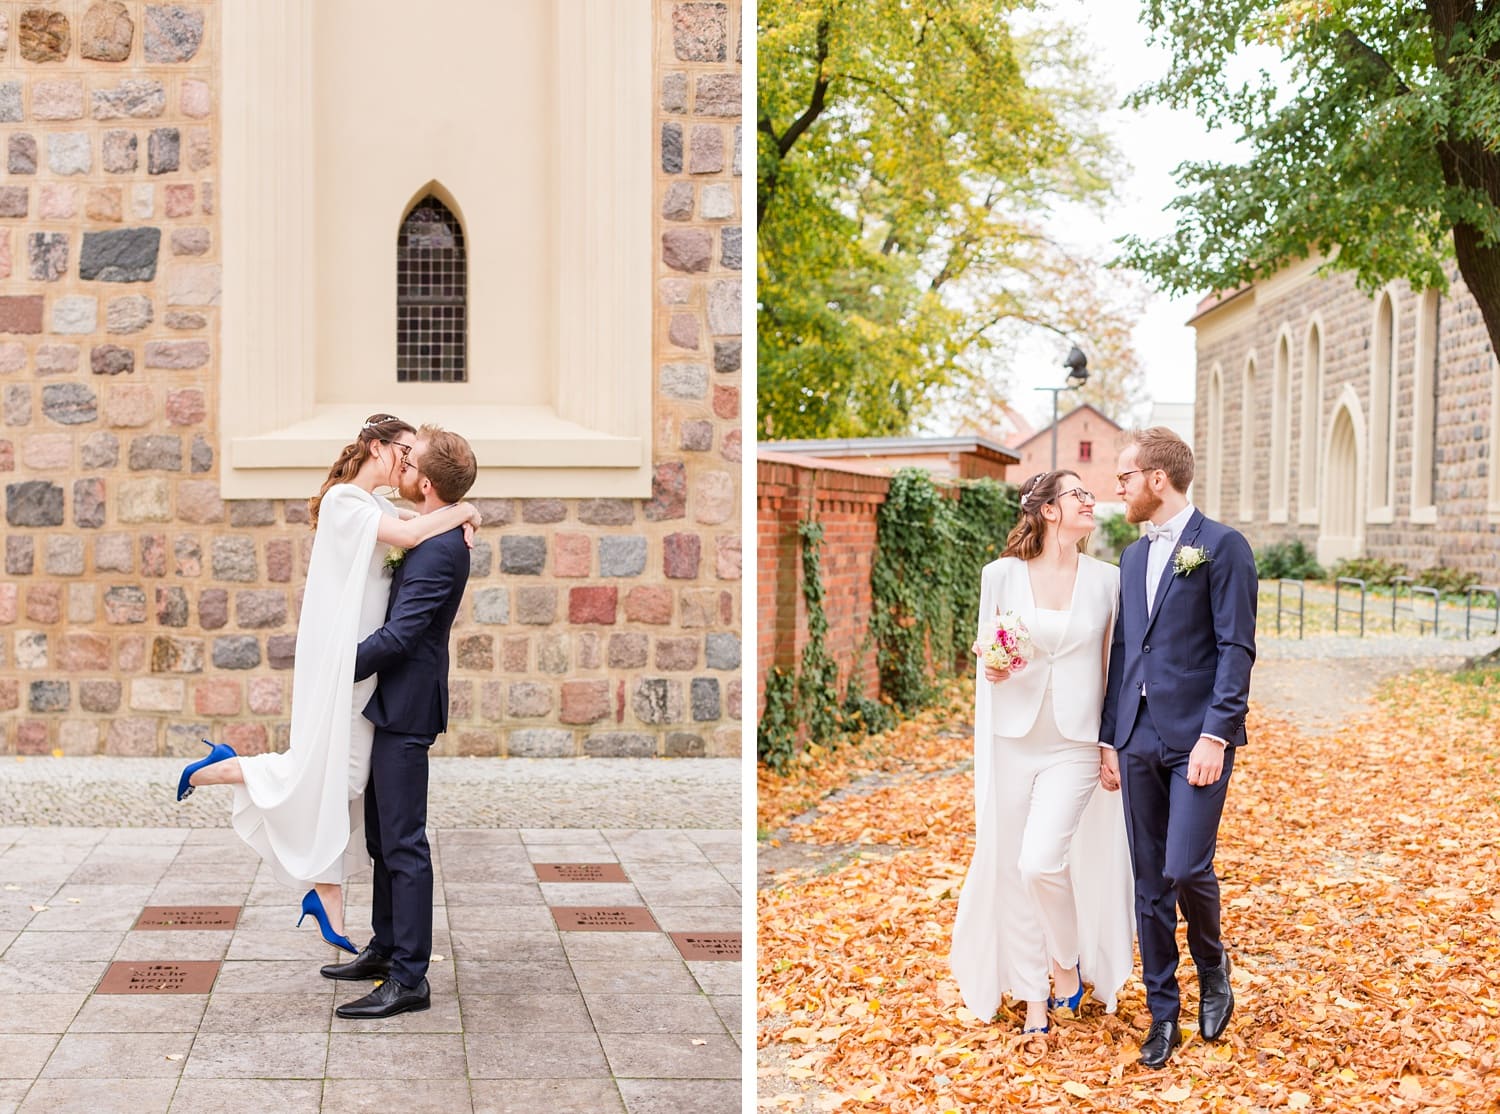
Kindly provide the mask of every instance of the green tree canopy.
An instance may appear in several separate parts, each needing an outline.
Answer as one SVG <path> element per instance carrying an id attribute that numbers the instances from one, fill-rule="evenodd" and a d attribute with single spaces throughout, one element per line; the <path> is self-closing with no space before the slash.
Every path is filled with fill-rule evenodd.
<path id="1" fill-rule="evenodd" d="M 1184 192 L 1172 205 L 1181 214 L 1174 233 L 1153 243 L 1127 236 L 1122 259 L 1179 292 L 1231 289 L 1316 252 L 1330 257 L 1329 267 L 1353 272 L 1368 292 L 1401 277 L 1417 288 L 1446 288 L 1445 266 L 1454 261 L 1482 311 L 1492 341 L 1500 341 L 1500 3 L 1452 0 L 1252 0 L 1205 5 L 1192 0 L 1148 0 L 1143 14 L 1155 40 L 1169 44 L 1175 54 L 1169 73 L 1134 96 L 1135 103 L 1157 102 L 1194 109 L 1210 126 L 1234 128 L 1250 155 L 1242 164 L 1185 161 L 1176 173 Z M 1246 81 L 1232 78 L 1236 54 L 1255 42 L 1278 47 L 1295 77 L 1291 85 L 1264 71 Z"/>
<path id="2" fill-rule="evenodd" d="M 1110 367 L 1113 385 L 1094 388 L 1109 403 L 1136 375 L 1129 339 L 1130 300 L 1095 261 L 1077 258 L 1042 230 L 1043 217 L 1060 201 L 1100 201 L 1106 196 L 1113 155 L 1097 124 L 1107 103 L 1067 30 L 1044 25 L 1029 0 L 762 0 L 758 5 L 758 390 L 759 436 L 781 438 L 902 434 L 948 391 L 971 392 L 981 408 L 996 392 L 995 370 L 1018 327 L 1050 329 L 1087 347 L 1094 370 Z"/>

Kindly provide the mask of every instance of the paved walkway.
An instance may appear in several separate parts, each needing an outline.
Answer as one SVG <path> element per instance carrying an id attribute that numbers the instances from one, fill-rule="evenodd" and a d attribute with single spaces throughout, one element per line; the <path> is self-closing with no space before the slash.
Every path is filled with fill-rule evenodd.
<path id="1" fill-rule="evenodd" d="M 334 1017 L 334 1006 L 366 993 L 370 984 L 325 981 L 316 968 L 339 957 L 310 924 L 295 929 L 299 896 L 282 888 L 227 827 L 226 793 L 205 787 L 180 807 L 151 775 L 152 760 L 0 759 L 0 826 L 24 814 L 33 822 L 0 828 L 0 1112 L 108 1114 L 391 1111 L 403 1113 L 740 1111 L 741 963 L 685 959 L 669 933 L 738 933 L 741 929 L 739 762 L 730 760 L 494 761 L 464 774 L 464 760 L 434 760 L 432 841 L 437 874 L 431 1011 L 353 1023 Z M 101 994 L 99 985 L 112 963 L 210 961 L 219 965 L 210 990 L 183 994 Z M 233 929 L 156 930 L 135 927 L 147 906 L 228 906 L 238 915 Z M 578 906 L 646 909 L 655 927 L 634 931 L 563 931 L 553 911 Z M 114 820 L 88 827 L 36 824 L 33 810 L 57 789 Z M 542 882 L 534 867 L 544 863 L 618 863 L 625 882 Z M 495 797 L 519 801 L 513 826 L 540 817 L 572 823 L 498 828 L 471 822 L 491 815 Z M 351 936 L 368 937 L 368 878 L 349 887 Z M 115 813 L 144 798 L 146 826 L 129 826 Z M 714 817 L 710 827 L 673 827 L 666 819 L 672 814 Z M 164 827 L 158 815 L 201 826 Z"/>

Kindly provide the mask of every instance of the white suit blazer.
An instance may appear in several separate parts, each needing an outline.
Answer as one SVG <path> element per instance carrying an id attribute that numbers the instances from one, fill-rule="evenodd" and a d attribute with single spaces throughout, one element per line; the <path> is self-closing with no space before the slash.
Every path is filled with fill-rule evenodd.
<path id="1" fill-rule="evenodd" d="M 1119 569 L 1081 553 L 1068 624 L 1058 651 L 1050 654 L 1038 644 L 1027 668 L 1001 682 L 987 682 L 980 664 L 976 690 L 976 742 L 996 736 L 1024 738 L 1034 726 L 1050 679 L 1057 726 L 1065 739 L 1081 742 L 1098 742 L 1106 679 L 1106 652 L 1119 605 Z M 978 637 L 983 644 L 993 637 L 993 617 L 999 612 L 1014 610 L 1029 629 L 1035 629 L 1037 611 L 1026 562 L 1014 557 L 1004 557 L 986 566 L 982 574 Z"/>

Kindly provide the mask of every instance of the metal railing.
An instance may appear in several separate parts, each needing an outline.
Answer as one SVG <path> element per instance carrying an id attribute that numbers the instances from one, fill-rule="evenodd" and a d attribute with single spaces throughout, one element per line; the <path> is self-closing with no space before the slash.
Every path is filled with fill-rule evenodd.
<path id="1" fill-rule="evenodd" d="M 1334 627 L 1335 634 L 1340 630 L 1340 615 L 1346 612 L 1354 613 L 1355 609 L 1344 607 L 1341 596 L 1341 592 L 1345 585 L 1358 588 L 1359 596 L 1357 612 L 1359 616 L 1359 636 L 1363 637 L 1365 631 L 1366 611 L 1366 603 L 1368 588 L 1366 580 L 1352 577 L 1338 577 L 1335 582 Z"/>
<path id="2" fill-rule="evenodd" d="M 1473 638 L 1472 625 L 1474 614 L 1475 595 L 1489 595 L 1494 601 L 1494 611 L 1490 623 L 1490 635 L 1500 634 L 1500 587 L 1476 585 L 1468 588 L 1466 594 L 1465 639 Z"/>
<path id="3" fill-rule="evenodd" d="M 1432 621 L 1433 635 L 1437 636 L 1439 632 L 1440 602 L 1440 594 L 1437 589 L 1416 584 L 1414 578 L 1407 576 L 1396 576 L 1391 579 L 1392 598 L 1391 621 L 1391 628 L 1393 632 L 1397 629 L 1398 615 L 1407 614 L 1419 624 L 1419 636 L 1426 633 L 1425 628 L 1426 620 L 1417 614 L 1416 596 L 1430 596 L 1432 604 Z M 1399 604 L 1403 588 L 1407 591 L 1408 604 L 1404 607 Z"/>
<path id="4" fill-rule="evenodd" d="M 1282 618 L 1284 614 L 1295 614 L 1298 620 L 1298 638 L 1302 639 L 1304 635 L 1305 583 L 1301 579 L 1279 578 L 1277 584 L 1277 598 L 1276 629 L 1278 637 L 1282 634 Z M 1283 604 L 1283 591 L 1286 585 L 1293 585 L 1297 589 L 1296 607 L 1292 608 Z"/>

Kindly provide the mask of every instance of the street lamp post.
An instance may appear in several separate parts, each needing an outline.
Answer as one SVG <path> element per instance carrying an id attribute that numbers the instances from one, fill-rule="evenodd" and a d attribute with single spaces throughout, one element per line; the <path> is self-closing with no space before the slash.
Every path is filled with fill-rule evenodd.
<path id="1" fill-rule="evenodd" d="M 1036 387 L 1035 390 L 1052 392 L 1052 400 L 1051 471 L 1057 471 L 1058 427 L 1058 395 L 1066 390 L 1075 390 L 1083 386 L 1088 379 L 1087 359 L 1084 353 L 1076 345 L 1072 346 L 1063 364 L 1069 371 L 1064 387 Z"/>

